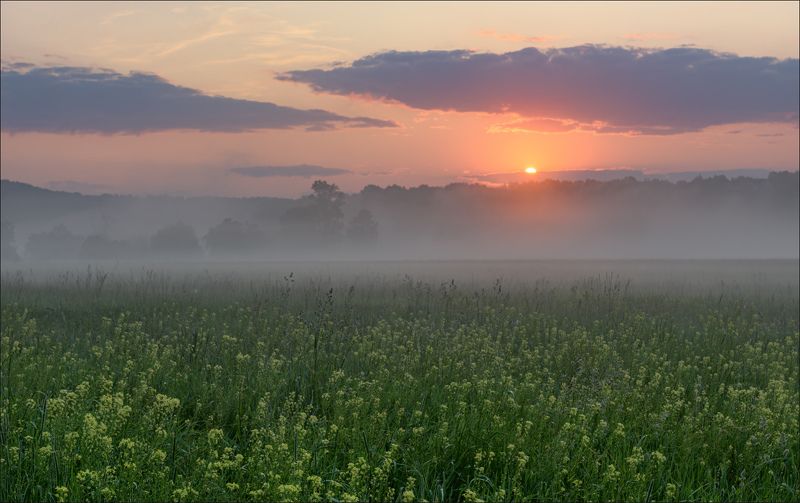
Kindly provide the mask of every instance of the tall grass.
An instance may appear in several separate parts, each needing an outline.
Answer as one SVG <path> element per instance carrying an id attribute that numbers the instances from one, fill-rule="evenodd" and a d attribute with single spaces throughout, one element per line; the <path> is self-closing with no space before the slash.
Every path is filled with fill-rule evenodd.
<path id="1" fill-rule="evenodd" d="M 642 286 L 614 274 L 599 274 L 579 280 L 469 283 L 376 275 L 358 280 L 288 274 L 267 279 L 205 273 L 180 276 L 152 271 L 117 278 L 92 268 L 79 273 L 62 273 L 43 279 L 21 271 L 2 276 L 0 501 L 179 500 L 493 501 L 508 500 L 797 500 L 800 496 L 798 301 L 795 284 L 767 288 L 715 283 L 702 287 Z"/>

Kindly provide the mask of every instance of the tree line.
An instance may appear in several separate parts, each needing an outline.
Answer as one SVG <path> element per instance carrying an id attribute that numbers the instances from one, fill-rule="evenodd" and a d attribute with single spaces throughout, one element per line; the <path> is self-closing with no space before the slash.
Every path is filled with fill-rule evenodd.
<path id="1" fill-rule="evenodd" d="M 378 240 L 378 225 L 370 211 L 362 208 L 346 223 L 343 209 L 347 196 L 335 185 L 318 179 L 311 185 L 312 193 L 300 199 L 299 203 L 285 212 L 280 218 L 281 228 L 278 235 L 270 236 L 256 223 L 227 218 L 212 227 L 201 237 L 189 223 L 177 222 L 162 227 L 147 239 L 133 240 L 115 240 L 105 233 L 98 233 L 85 236 L 74 233 L 63 224 L 56 225 L 49 231 L 31 234 L 24 247 L 24 257 L 36 260 L 73 259 L 103 260 L 107 259 L 162 258 L 200 258 L 206 255 L 225 257 L 256 257 L 265 253 L 269 247 L 304 247 L 317 249 L 346 244 L 367 248 Z M 20 256 L 15 238 L 15 230 L 12 222 L 3 219 L 0 241 L 3 260 L 18 260 Z"/>
<path id="2" fill-rule="evenodd" d="M 800 212 L 800 175 L 796 172 L 773 172 L 766 178 L 712 176 L 689 181 L 637 180 L 631 177 L 607 181 L 569 181 L 543 180 L 497 187 L 461 183 L 438 187 L 367 186 L 358 193 L 346 195 L 335 185 L 321 180 L 313 183 L 310 194 L 298 200 L 265 201 L 242 198 L 221 202 L 196 198 L 170 201 L 150 210 L 149 199 L 130 196 L 125 201 L 109 200 L 105 206 L 88 207 L 79 200 L 73 212 L 49 213 L 69 216 L 73 231 L 62 225 L 30 235 L 25 244 L 13 241 L 14 228 L 10 222 L 3 222 L 2 258 L 15 259 L 18 252 L 31 259 L 100 259 L 164 257 L 293 258 L 448 258 L 464 256 L 485 258 L 612 257 L 795 257 L 798 252 L 798 220 Z M 49 204 L 44 196 L 26 205 L 17 202 L 14 212 L 4 210 L 4 215 L 19 219 L 20 229 L 33 230 L 25 226 L 26 214 Z M 75 234 L 74 229 L 95 229 L 97 217 L 117 222 L 112 233 Z M 154 215 L 160 219 L 161 229 L 151 224 Z M 112 237 L 149 236 L 122 241 Z"/>

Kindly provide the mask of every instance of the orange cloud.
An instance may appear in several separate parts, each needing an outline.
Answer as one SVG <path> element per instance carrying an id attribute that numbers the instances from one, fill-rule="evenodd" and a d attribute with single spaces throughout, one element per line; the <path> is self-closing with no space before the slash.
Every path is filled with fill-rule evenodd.
<path id="1" fill-rule="evenodd" d="M 676 134 L 669 128 L 655 126 L 651 127 L 640 127 L 616 126 L 603 121 L 581 122 L 565 119 L 541 118 L 525 118 L 513 121 L 490 126 L 487 132 L 492 133 L 549 133 L 590 132 L 608 134 L 617 134 L 629 136 L 648 135 L 663 135 Z"/>
<path id="2" fill-rule="evenodd" d="M 489 133 L 561 133 L 573 131 L 581 128 L 580 124 L 574 121 L 548 118 L 534 118 L 530 119 L 523 119 L 510 122 L 492 125 L 488 130 Z"/>

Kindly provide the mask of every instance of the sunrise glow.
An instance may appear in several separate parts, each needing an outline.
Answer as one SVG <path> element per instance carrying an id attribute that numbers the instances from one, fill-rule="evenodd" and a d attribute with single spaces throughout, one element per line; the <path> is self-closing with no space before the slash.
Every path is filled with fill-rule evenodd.
<path id="1" fill-rule="evenodd" d="M 318 501 L 460 501 L 617 500 L 800 501 L 800 214 L 800 0 L 467 2 L 138 0 L 119 2 L 0 0 L 0 391 L 2 431 L 0 501 Z"/>
<path id="2" fill-rule="evenodd" d="M 1 2 L 3 95 L 0 160 L 4 179 L 90 194 L 110 193 L 300 197 L 318 177 L 355 194 L 367 185 L 438 186 L 453 183 L 511 183 L 557 177 L 556 172 L 587 172 L 622 166 L 644 172 L 706 172 L 758 168 L 794 171 L 798 166 L 797 97 L 798 2 L 603 3 L 465 2 L 454 17 L 451 3 L 373 2 L 354 8 L 349 3 L 257 2 L 229 3 L 203 2 Z M 669 79 L 649 86 L 653 74 Z"/>

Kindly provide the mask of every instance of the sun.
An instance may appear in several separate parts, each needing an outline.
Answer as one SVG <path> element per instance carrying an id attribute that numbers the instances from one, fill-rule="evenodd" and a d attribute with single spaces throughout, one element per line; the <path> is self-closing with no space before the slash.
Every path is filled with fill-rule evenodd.
<path id="1" fill-rule="evenodd" d="M 536 168 L 532 166 L 529 166 L 525 168 L 525 173 L 530 174 L 535 174 L 537 173 L 537 169 Z"/>

